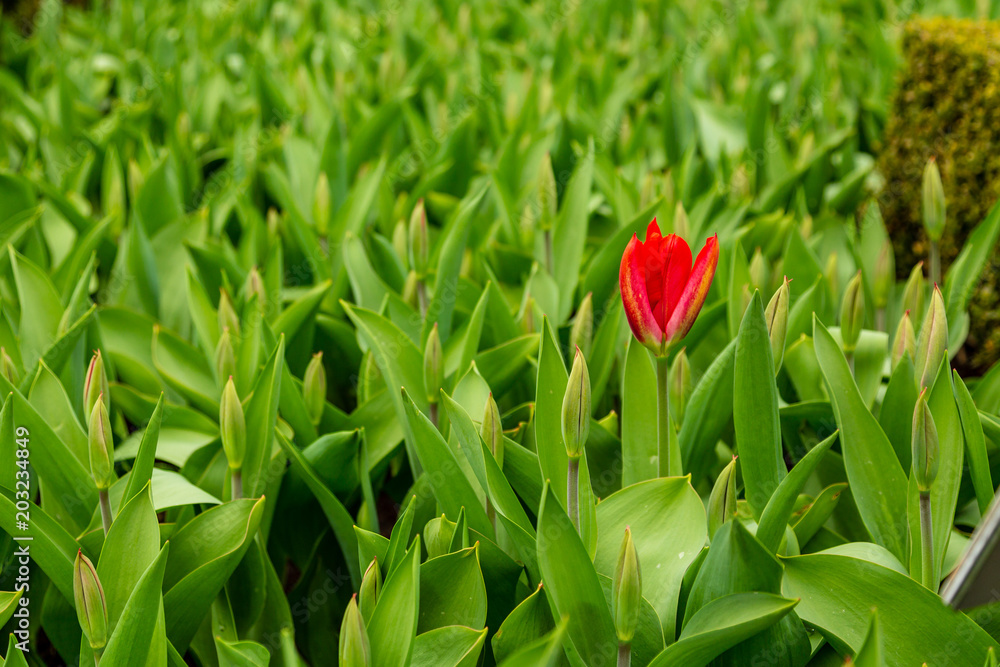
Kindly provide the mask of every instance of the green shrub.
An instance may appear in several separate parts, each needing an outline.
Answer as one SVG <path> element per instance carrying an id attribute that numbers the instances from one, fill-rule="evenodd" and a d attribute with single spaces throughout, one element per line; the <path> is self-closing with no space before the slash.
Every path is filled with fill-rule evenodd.
<path id="1" fill-rule="evenodd" d="M 1000 23 L 936 18 L 912 20 L 905 28 L 903 45 L 907 60 L 895 95 L 879 165 L 887 181 L 881 202 L 886 225 L 894 243 L 898 270 L 904 275 L 914 263 L 927 256 L 927 243 L 921 222 L 921 173 L 928 159 L 934 155 L 939 165 L 946 192 L 948 225 L 941 245 L 943 270 L 955 259 L 969 233 L 985 216 L 1000 194 Z M 1000 264 L 993 262 L 985 272 L 970 302 L 971 329 L 962 361 L 974 369 L 985 369 L 1000 356 Z"/>

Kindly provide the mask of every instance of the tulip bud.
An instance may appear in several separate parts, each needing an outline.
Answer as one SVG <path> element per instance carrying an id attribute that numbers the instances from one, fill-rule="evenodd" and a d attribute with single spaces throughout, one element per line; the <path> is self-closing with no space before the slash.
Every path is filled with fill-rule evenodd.
<path id="1" fill-rule="evenodd" d="M 13 360 L 2 346 L 0 348 L 0 371 L 9 382 L 15 386 L 19 384 L 19 372 Z"/>
<path id="2" fill-rule="evenodd" d="M 427 550 L 429 559 L 440 556 L 451 552 L 451 546 L 457 526 L 457 523 L 448 520 L 443 513 L 441 516 L 430 520 L 425 524 L 423 534 L 425 546 Z"/>
<path id="3" fill-rule="evenodd" d="M 931 157 L 928 161 L 923 172 L 922 189 L 922 209 L 924 226 L 928 236 L 934 243 L 941 240 L 946 223 L 946 208 L 945 195 L 940 173 L 935 158 Z"/>
<path id="4" fill-rule="evenodd" d="M 351 600 L 344 614 L 339 641 L 338 654 L 339 659 L 338 664 L 342 667 L 371 667 L 370 645 L 364 621 L 357 604 L 356 594 Z"/>
<path id="5" fill-rule="evenodd" d="M 769 271 L 767 262 L 762 253 L 760 247 L 757 247 L 750 261 L 749 268 L 750 283 L 752 288 L 763 291 L 767 286 L 769 279 Z"/>
<path id="6" fill-rule="evenodd" d="M 911 315 L 911 319 L 916 322 L 921 322 L 923 314 L 925 288 L 923 272 L 923 261 L 916 264 L 912 270 L 904 287 L 903 300 L 903 309 L 909 311 Z"/>
<path id="7" fill-rule="evenodd" d="M 485 404 L 483 420 L 480 431 L 481 437 L 497 462 L 498 466 L 502 469 L 504 456 L 504 439 L 501 418 L 497 405 L 491 392 Z"/>
<path id="8" fill-rule="evenodd" d="M 245 293 L 247 300 L 256 295 L 258 308 L 263 312 L 267 302 L 267 297 L 264 285 L 257 267 L 253 266 L 248 274 L 244 288 Z"/>
<path id="9" fill-rule="evenodd" d="M 690 364 L 686 354 L 686 348 L 682 348 L 676 356 L 669 371 L 668 382 L 669 403 L 671 407 L 670 416 L 675 425 L 679 427 L 683 420 L 685 409 L 693 389 Z"/>
<path id="10" fill-rule="evenodd" d="M 436 322 L 428 337 L 424 352 L 423 375 L 427 401 L 432 405 L 437 403 L 440 391 L 444 383 L 444 366 L 443 353 Z"/>
<path id="11" fill-rule="evenodd" d="M 613 580 L 612 599 L 612 609 L 616 633 L 620 643 L 625 644 L 631 643 L 637 627 L 642 597 L 641 575 L 640 566 L 630 528 L 626 527 Z"/>
<path id="12" fill-rule="evenodd" d="M 223 330 L 216 348 L 215 355 L 215 363 L 216 375 L 220 384 L 227 378 L 235 375 L 235 353 L 228 328 Z"/>
<path id="13" fill-rule="evenodd" d="M 406 222 L 400 218 L 394 228 L 392 236 L 392 244 L 393 248 L 403 264 L 407 264 L 409 260 L 408 255 L 408 235 Z"/>
<path id="14" fill-rule="evenodd" d="M 690 237 L 690 226 L 689 219 L 682 201 L 678 200 L 675 206 L 673 221 L 673 233 L 682 238 L 686 239 Z"/>
<path id="15" fill-rule="evenodd" d="M 218 310 L 219 330 L 224 330 L 228 328 L 232 334 L 238 336 L 240 332 L 240 328 L 239 317 L 236 312 L 233 304 L 228 292 L 224 289 L 220 289 L 220 297 Z"/>
<path id="16" fill-rule="evenodd" d="M 224 387 L 220 404 L 220 430 L 223 447 L 228 460 L 230 469 L 237 470 L 241 469 L 246 447 L 246 423 L 243 409 L 231 376 Z"/>
<path id="17" fill-rule="evenodd" d="M 930 386 L 936 377 L 947 350 L 948 338 L 948 329 L 945 305 L 939 288 L 935 285 L 929 310 L 924 319 L 917 343 L 915 355 L 915 373 L 918 380 L 918 388 Z"/>
<path id="18" fill-rule="evenodd" d="M 914 328 L 909 316 L 909 311 L 906 311 L 901 318 L 894 337 L 892 346 L 891 363 L 891 370 L 894 370 L 905 354 L 909 354 L 911 360 L 915 359 L 916 351 L 916 336 Z"/>
<path id="19" fill-rule="evenodd" d="M 424 203 L 422 198 L 417 203 L 412 212 L 409 225 L 409 257 L 411 269 L 415 271 L 418 277 L 422 279 L 427 272 L 429 257 L 429 243 L 426 214 Z"/>
<path id="20" fill-rule="evenodd" d="M 856 347 L 863 326 L 865 312 L 864 295 L 861 270 L 859 270 L 848 284 L 846 289 L 841 308 L 840 321 L 842 339 L 845 353 L 852 353 Z"/>
<path id="21" fill-rule="evenodd" d="M 558 202 L 557 188 L 550 154 L 546 153 L 542 160 L 539 176 L 538 187 L 539 225 L 542 230 L 551 229 L 557 216 Z"/>
<path id="22" fill-rule="evenodd" d="M 358 599 L 363 619 L 366 623 L 370 621 L 371 616 L 375 608 L 382 584 L 381 577 L 381 571 L 376 556 L 370 563 L 363 576 Z"/>
<path id="23" fill-rule="evenodd" d="M 313 213 L 314 222 L 317 234 L 321 237 L 326 237 L 329 224 L 331 206 L 330 199 L 329 181 L 326 172 L 322 170 L 318 177 L 314 192 Z"/>
<path id="24" fill-rule="evenodd" d="M 104 592 L 95 569 L 91 561 L 79 549 L 74 565 L 74 576 L 73 581 L 74 601 L 78 619 L 81 628 L 91 648 L 96 651 L 100 651 L 106 646 L 108 637 L 108 623 L 106 603 Z"/>
<path id="25" fill-rule="evenodd" d="M 737 508 L 736 479 L 736 456 L 723 470 L 717 479 L 711 492 L 707 506 L 709 539 L 713 537 L 715 533 L 723 524 L 736 516 Z"/>
<path id="26" fill-rule="evenodd" d="M 872 292 L 875 307 L 881 309 L 887 306 L 895 279 L 895 269 L 893 249 L 890 241 L 886 239 L 881 248 L 874 269 L 874 276 L 872 286 Z"/>
<path id="27" fill-rule="evenodd" d="M 934 420 L 926 399 L 927 390 L 925 387 L 920 393 L 914 411 L 912 426 L 912 463 L 914 479 L 920 492 L 928 492 L 936 477 L 938 469 L 938 436 Z"/>
<path id="28" fill-rule="evenodd" d="M 109 389 L 108 380 L 102 355 L 100 350 L 96 350 L 91 359 L 85 379 L 83 393 L 83 406 L 86 415 L 90 415 L 99 396 L 103 396 L 107 407 L 109 407 Z M 4 372 L 7 373 L 7 361 L 4 359 Z M 13 361 L 10 365 L 13 369 Z"/>
<path id="29" fill-rule="evenodd" d="M 324 409 L 326 401 L 327 381 L 325 368 L 322 362 L 322 352 L 317 352 L 312 358 L 306 369 L 303 379 L 303 397 L 310 419 L 315 427 L 322 419 Z"/>
<path id="30" fill-rule="evenodd" d="M 567 454 L 570 458 L 575 459 L 580 457 L 589 434 L 590 424 L 591 398 L 591 387 L 589 373 L 586 362 L 580 350 L 577 349 L 564 396 L 562 407 L 562 435 Z"/>
<path id="31" fill-rule="evenodd" d="M 521 318 L 521 323 L 524 330 L 528 334 L 536 332 L 535 321 L 535 312 L 537 305 L 533 296 L 528 292 L 524 301 L 524 306 Z"/>
<path id="32" fill-rule="evenodd" d="M 828 257 L 824 272 L 824 276 L 828 283 L 831 293 L 835 298 L 839 291 L 838 266 L 838 257 L 836 252 L 831 252 Z"/>
<path id="33" fill-rule="evenodd" d="M 593 314 L 592 293 L 588 292 L 582 301 L 576 313 L 570 333 L 569 341 L 571 349 L 580 348 L 586 357 L 589 353 L 592 341 L 594 312 Z"/>
<path id="34" fill-rule="evenodd" d="M 109 488 L 114 480 L 113 460 L 114 456 L 113 445 L 113 440 L 108 411 L 103 395 L 99 395 L 90 414 L 88 440 L 91 472 L 98 490 L 105 490 Z"/>
<path id="35" fill-rule="evenodd" d="M 775 369 L 776 373 L 781 368 L 786 340 L 790 298 L 789 279 L 785 277 L 781 285 L 772 297 L 767 306 L 765 312 Z"/>

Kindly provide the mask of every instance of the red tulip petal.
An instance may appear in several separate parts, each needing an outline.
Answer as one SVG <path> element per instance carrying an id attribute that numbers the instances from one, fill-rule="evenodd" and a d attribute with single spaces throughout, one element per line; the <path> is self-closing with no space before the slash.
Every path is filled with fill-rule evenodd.
<path id="1" fill-rule="evenodd" d="M 702 308 L 717 267 L 719 255 L 718 239 L 716 235 L 707 240 L 705 245 L 698 255 L 685 287 L 669 320 L 664 328 L 668 341 L 673 342 L 681 339 L 687 334 Z"/>
<path id="2" fill-rule="evenodd" d="M 662 330 L 670 318 L 685 287 L 691 271 L 691 252 L 685 241 L 677 235 L 670 234 L 659 240 L 658 248 L 652 249 L 646 243 L 646 277 L 647 293 L 655 319 Z"/>
<path id="3" fill-rule="evenodd" d="M 634 234 L 623 255 L 620 270 L 620 287 L 625 313 L 631 329 L 639 342 L 652 349 L 658 348 L 662 338 L 662 329 L 654 318 L 648 298 L 644 273 L 645 249 Z"/>

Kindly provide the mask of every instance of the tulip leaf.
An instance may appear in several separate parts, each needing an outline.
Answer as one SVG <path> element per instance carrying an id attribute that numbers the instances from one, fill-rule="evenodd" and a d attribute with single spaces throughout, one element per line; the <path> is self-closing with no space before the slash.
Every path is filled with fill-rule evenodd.
<path id="1" fill-rule="evenodd" d="M 634 339 L 629 339 L 622 388 L 622 411 L 621 418 L 622 440 L 622 485 L 626 486 L 658 477 L 657 399 L 656 373 L 646 348 Z"/>
<path id="2" fill-rule="evenodd" d="M 164 406 L 164 398 L 161 394 L 141 438 L 140 445 L 133 464 L 127 478 L 127 484 L 122 501 L 126 503 L 139 493 L 150 480 L 153 472 Z"/>
<path id="3" fill-rule="evenodd" d="M 506 658 L 503 662 L 499 663 L 499 667 L 553 667 L 560 664 L 560 660 L 563 656 L 563 645 L 568 639 L 569 618 L 563 618 L 554 629 L 541 638 L 520 648 Z"/>
<path id="4" fill-rule="evenodd" d="M 284 362 L 285 341 L 282 336 L 263 369 L 259 374 L 245 409 L 246 415 L 246 451 L 243 464 L 243 477 L 246 494 L 251 497 L 256 497 L 263 492 L 270 479 L 270 474 L 265 468 L 265 464 L 270 461 L 274 442 L 278 408 L 280 398 L 281 366 Z"/>
<path id="5" fill-rule="evenodd" d="M 555 626 L 547 600 L 543 584 L 539 584 L 536 590 L 515 607 L 503 622 L 491 640 L 494 658 L 501 664 L 507 657 L 516 653 L 519 648 L 539 640 Z"/>
<path id="6" fill-rule="evenodd" d="M 149 483 L 130 500 L 123 504 L 106 537 L 97 566 L 97 573 L 103 584 L 108 614 L 108 624 L 109 632 L 114 629 L 129 598 L 149 565 L 155 561 L 160 550 L 160 531 L 153 505 Z"/>
<path id="7" fill-rule="evenodd" d="M 945 280 L 944 291 L 947 307 L 947 322 L 952 323 L 958 322 L 961 314 L 965 311 L 974 288 L 982 278 L 983 270 L 991 256 L 995 258 L 995 248 L 1000 235 L 1000 205 L 994 204 L 987 215 L 964 240 L 961 251 L 949 268 Z"/>
<path id="8" fill-rule="evenodd" d="M 477 546 L 429 559 L 420 566 L 420 606 L 417 632 L 421 634 L 429 631 L 447 626 L 460 625 L 480 630 L 485 627 L 487 602 L 485 585 L 479 563 Z"/>
<path id="9" fill-rule="evenodd" d="M 29 667 L 23 652 L 18 646 L 18 639 L 12 632 L 9 637 L 8 647 L 4 662 L 2 663 L 3 667 Z"/>
<path id="10" fill-rule="evenodd" d="M 966 385 L 956 371 L 953 371 L 954 390 L 964 436 L 965 446 L 969 469 L 980 511 L 984 516 L 994 496 L 994 489 L 983 430 L 973 398 Z"/>
<path id="11" fill-rule="evenodd" d="M 166 385 L 172 388 L 200 410 L 208 414 L 217 414 L 219 409 L 218 392 L 214 376 L 208 370 L 209 366 L 201 350 L 191 345 L 156 324 L 153 329 L 152 348 L 152 357 L 153 365 Z"/>
<path id="12" fill-rule="evenodd" d="M 215 642 L 220 667 L 268 667 L 270 660 L 270 653 L 263 645 L 252 641 L 242 641 L 234 642 L 225 640 L 220 637 L 216 637 Z"/>
<path id="13" fill-rule="evenodd" d="M 367 627 L 372 652 L 372 664 L 387 667 L 405 667 L 409 664 L 413 653 L 418 621 L 420 594 L 420 541 L 418 536 L 400 564 L 387 577 Z"/>
<path id="14" fill-rule="evenodd" d="M 807 506 L 800 511 L 800 516 L 794 520 L 792 527 L 800 545 L 805 545 L 819 530 L 831 515 L 836 507 L 843 491 L 848 487 L 847 483 L 830 484 Z"/>
<path id="15" fill-rule="evenodd" d="M 913 412 L 918 397 L 913 362 L 907 353 L 900 361 L 890 377 L 879 413 L 879 423 L 891 444 L 904 471 L 908 471 L 911 465 L 912 451 L 911 445 Z"/>
<path id="16" fill-rule="evenodd" d="M 579 279 L 581 261 L 583 257 L 588 229 L 589 207 L 589 197 L 594 177 L 595 149 L 592 138 L 586 154 L 579 160 L 562 196 L 562 203 L 552 229 L 554 275 L 559 277 L 560 310 L 557 322 L 563 322 L 571 313 L 574 295 Z"/>
<path id="17" fill-rule="evenodd" d="M 18 607 L 18 605 L 24 591 L 20 589 L 13 592 L 0 592 L 0 625 L 5 625 L 12 616 Z"/>
<path id="18" fill-rule="evenodd" d="M 850 556 L 825 554 L 812 554 L 785 559 L 782 594 L 790 598 L 802 598 L 796 611 L 806 623 L 818 629 L 839 652 L 853 654 L 861 650 L 868 630 L 871 608 L 878 608 L 884 654 L 892 657 L 893 664 L 930 664 L 933 657 L 927 653 L 929 647 L 950 647 L 947 660 L 955 664 L 979 665 L 988 648 L 1000 649 L 996 641 L 965 614 L 948 608 L 938 596 L 907 576 L 886 567 Z"/>
<path id="19" fill-rule="evenodd" d="M 535 397 L 535 449 L 542 475 L 549 483 L 560 504 L 564 505 L 567 492 L 567 473 L 568 459 L 562 436 L 562 404 L 568 380 L 568 376 L 553 328 L 548 318 L 543 318 Z"/>
<path id="20" fill-rule="evenodd" d="M 10 264 L 19 301 L 22 305 L 18 330 L 23 364 L 24 369 L 32 369 L 48 348 L 55 340 L 60 320 L 63 314 L 63 305 L 58 293 L 45 272 L 33 262 L 18 253 L 12 245 L 8 247 Z"/>
<path id="21" fill-rule="evenodd" d="M 814 320 L 814 341 L 817 357 L 827 383 L 839 430 L 847 477 L 861 517 L 876 543 L 885 547 L 902 561 L 906 561 L 907 529 L 901 518 L 905 516 L 907 479 L 887 437 L 861 397 L 842 352 L 832 336 L 818 320 Z"/>
<path id="22" fill-rule="evenodd" d="M 678 437 L 685 469 L 695 479 L 700 479 L 706 472 L 713 455 L 715 445 L 732 417 L 732 407 L 734 403 L 734 370 L 736 354 L 736 340 L 727 345 L 712 362 L 695 387 L 685 411 L 685 415 Z"/>
<path id="23" fill-rule="evenodd" d="M 876 607 L 872 612 L 871 620 L 867 634 L 863 643 L 854 658 L 853 664 L 859 667 L 888 667 L 888 664 L 883 646 L 883 639 L 878 620 L 878 611 Z"/>
<path id="24" fill-rule="evenodd" d="M 743 318 L 736 341 L 736 352 L 734 368 L 734 386 L 733 417 L 741 468 L 746 488 L 746 499 L 755 517 L 759 518 L 762 511 L 786 474 L 782 451 L 778 407 L 778 397 L 773 371 L 774 367 L 764 309 L 759 292 L 755 292 Z"/>
<path id="25" fill-rule="evenodd" d="M 478 630 L 458 625 L 452 625 L 438 628 L 418 635 L 415 639 L 410 667 L 476 667 L 485 642 L 487 629 Z"/>
<path id="26" fill-rule="evenodd" d="M 667 667 L 673 665 L 684 665 L 688 667 L 703 667 L 729 649 L 771 627 L 786 616 L 798 603 L 769 593 L 749 592 L 729 595 L 711 601 L 691 617 L 677 642 L 671 645 L 650 663 L 650 667 Z"/>
<path id="27" fill-rule="evenodd" d="M 28 511 L 30 519 L 27 534 L 31 539 L 29 550 L 31 560 L 38 565 L 66 600 L 73 600 L 73 566 L 75 557 L 80 546 L 70 533 L 38 506 L 31 504 Z M 14 492 L 4 488 L 0 493 L 0 529 L 12 536 L 22 536 L 26 533 L 23 527 L 17 526 L 18 510 L 13 500 Z"/>
<path id="28" fill-rule="evenodd" d="M 168 541 L 144 571 L 137 581 L 121 613 L 120 621 L 111 635 L 101 661 L 110 667 L 128 667 L 144 664 L 153 646 L 161 646 L 165 653 L 166 648 L 162 639 L 157 640 L 156 631 L 163 632 L 162 625 L 158 622 L 162 617 L 164 605 L 161 589 L 167 564 L 167 556 L 170 545 Z M 192 610 L 176 610 L 180 613 L 190 613 Z M 161 663 L 166 659 L 152 656 Z"/>

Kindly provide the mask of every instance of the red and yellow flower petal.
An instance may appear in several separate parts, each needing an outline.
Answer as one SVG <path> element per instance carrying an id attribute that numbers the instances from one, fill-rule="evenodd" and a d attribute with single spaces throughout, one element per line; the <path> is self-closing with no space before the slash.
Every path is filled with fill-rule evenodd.
<path id="1" fill-rule="evenodd" d="M 680 296 L 674 309 L 664 329 L 668 344 L 680 340 L 687 334 L 702 308 L 717 267 L 719 255 L 718 239 L 716 235 L 707 239 L 705 246 L 699 253 L 684 290 Z"/>
<path id="2" fill-rule="evenodd" d="M 633 333 L 640 343 L 654 350 L 659 348 L 662 338 L 662 329 L 654 318 L 647 293 L 645 274 L 645 248 L 634 234 L 623 255 L 620 270 L 620 287 L 625 313 Z"/>

